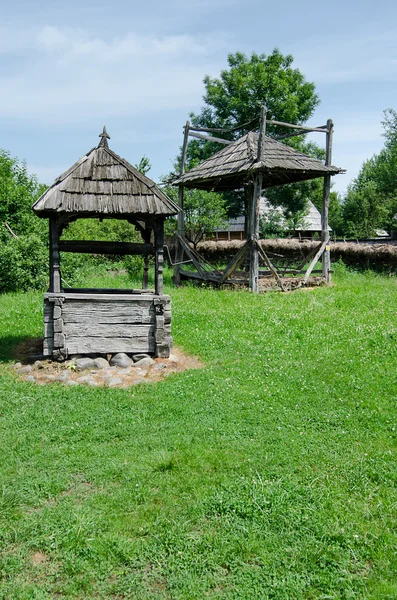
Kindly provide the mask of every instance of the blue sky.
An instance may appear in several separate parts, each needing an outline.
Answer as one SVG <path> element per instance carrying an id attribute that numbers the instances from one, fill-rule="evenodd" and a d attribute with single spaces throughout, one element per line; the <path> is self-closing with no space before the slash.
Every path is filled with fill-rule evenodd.
<path id="1" fill-rule="evenodd" d="M 198 0 L 194 2 L 175 0 L 120 1 L 85 0 L 17 1 L 3 5 L 0 26 L 0 146 L 27 162 L 30 171 L 36 173 L 41 181 L 50 184 L 54 178 L 98 143 L 98 135 L 105 123 L 111 136 L 110 148 L 134 164 L 147 154 L 152 164 L 151 177 L 156 180 L 170 171 L 182 139 L 182 127 L 191 111 L 197 112 L 202 105 L 203 75 L 217 76 L 227 63 L 227 53 L 239 51 L 269 54 L 277 46 L 283 54 L 292 53 L 296 67 L 315 83 L 321 102 L 310 122 L 317 127 L 332 118 L 335 124 L 333 163 L 347 169 L 347 174 L 334 177 L 334 189 L 343 193 L 365 160 L 383 146 L 381 119 L 383 110 L 389 107 L 397 108 L 397 4 L 390 1 L 347 0 L 322 3 L 309 0 L 269 2 L 265 0 Z M 318 133 L 317 142 L 323 143 L 322 135 Z"/>

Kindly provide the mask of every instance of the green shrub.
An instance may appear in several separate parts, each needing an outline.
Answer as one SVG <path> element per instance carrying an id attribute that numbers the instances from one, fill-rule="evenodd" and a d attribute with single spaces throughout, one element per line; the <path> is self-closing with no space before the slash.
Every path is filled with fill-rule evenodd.
<path id="1" fill-rule="evenodd" d="M 144 260 L 142 256 L 131 255 L 129 256 L 125 256 L 122 261 L 123 266 L 126 270 L 130 278 L 134 280 L 143 276 Z"/>
<path id="2" fill-rule="evenodd" d="M 45 289 L 48 279 L 48 250 L 44 242 L 39 236 L 33 234 L 31 235 L 26 235 L 15 238 L 10 237 L 8 241 L 3 241 L 0 246 L 0 292 L 17 291 L 24 291 L 38 289 Z"/>

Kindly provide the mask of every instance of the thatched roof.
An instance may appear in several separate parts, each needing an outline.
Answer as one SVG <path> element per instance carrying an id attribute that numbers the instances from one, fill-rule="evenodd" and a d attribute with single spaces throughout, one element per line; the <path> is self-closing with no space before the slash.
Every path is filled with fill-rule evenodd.
<path id="1" fill-rule="evenodd" d="M 125 160 L 109 149 L 107 141 L 108 136 L 105 127 L 99 145 L 91 150 L 62 175 L 58 177 L 54 183 L 37 201 L 32 207 L 35 213 L 42 217 L 47 217 L 55 213 L 67 213 L 80 214 L 88 217 L 92 215 L 125 216 L 165 216 L 178 214 L 179 207 L 159 189 L 153 181 L 141 173 Z"/>
<path id="2" fill-rule="evenodd" d="M 265 135 L 264 156 L 262 161 L 257 162 L 258 133 L 250 132 L 190 170 L 173 182 L 176 185 L 181 184 L 189 188 L 212 189 L 218 191 L 237 188 L 247 182 L 251 173 L 255 171 L 261 170 L 263 174 L 263 188 L 286 184 L 344 172 L 344 170 L 334 166 L 326 166 L 319 160 L 310 157 Z"/>

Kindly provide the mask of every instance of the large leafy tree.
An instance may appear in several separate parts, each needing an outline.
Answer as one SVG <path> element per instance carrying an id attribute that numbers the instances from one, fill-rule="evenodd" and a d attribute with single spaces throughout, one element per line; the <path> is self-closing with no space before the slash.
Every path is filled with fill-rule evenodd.
<path id="1" fill-rule="evenodd" d="M 221 134 L 227 139 L 233 140 L 258 127 L 261 105 L 266 104 L 268 118 L 295 124 L 303 124 L 310 118 L 319 102 L 314 83 L 308 82 L 300 71 L 293 67 L 293 57 L 289 55 L 282 55 L 277 48 L 269 55 L 254 53 L 249 57 L 239 52 L 228 55 L 228 68 L 222 71 L 219 78 L 204 77 L 205 90 L 204 99 L 205 105 L 199 114 L 191 114 L 191 123 L 198 127 L 233 129 L 230 133 Z M 283 192 L 283 188 L 266 193 L 273 204 L 282 204 L 291 212 L 303 210 L 308 196 L 319 187 L 318 182 L 307 184 L 298 184 Z M 187 168 L 191 168 L 200 161 L 207 158 L 223 147 L 217 143 L 194 140 L 189 143 L 187 155 Z M 244 197 L 242 193 L 225 194 L 229 215 L 234 216 L 241 214 L 244 204 Z M 302 138 L 291 138 L 288 143 L 315 156 L 319 156 L 320 149 L 313 144 L 307 145 Z M 278 126 L 268 126 L 266 134 L 275 135 L 287 132 Z"/>
<path id="2" fill-rule="evenodd" d="M 342 210 L 347 235 L 357 237 L 368 237 L 374 235 L 376 229 L 385 229 L 389 231 L 397 229 L 397 111 L 388 108 L 384 113 L 384 118 L 382 122 L 384 129 L 385 144 L 383 149 L 368 160 L 364 162 L 357 177 L 349 187 Z"/>

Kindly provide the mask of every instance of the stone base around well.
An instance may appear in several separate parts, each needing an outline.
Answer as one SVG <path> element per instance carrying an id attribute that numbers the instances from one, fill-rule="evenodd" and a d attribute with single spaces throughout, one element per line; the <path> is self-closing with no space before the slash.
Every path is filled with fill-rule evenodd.
<path id="1" fill-rule="evenodd" d="M 77 291 L 44 294 L 44 334 L 43 355 L 62 361 L 72 355 L 111 354 L 122 352 L 129 354 L 147 353 L 159 357 L 168 358 L 172 348 L 171 325 L 171 298 L 167 295 L 157 295 L 149 293 L 111 293 L 110 289 L 103 293 L 95 293 L 82 290 Z"/>

